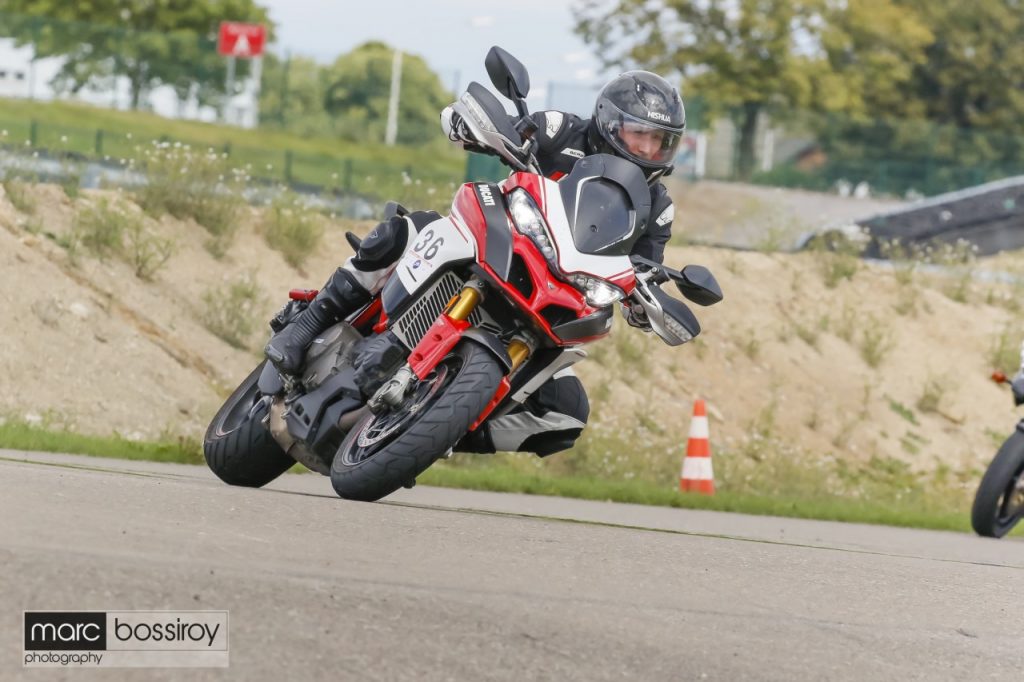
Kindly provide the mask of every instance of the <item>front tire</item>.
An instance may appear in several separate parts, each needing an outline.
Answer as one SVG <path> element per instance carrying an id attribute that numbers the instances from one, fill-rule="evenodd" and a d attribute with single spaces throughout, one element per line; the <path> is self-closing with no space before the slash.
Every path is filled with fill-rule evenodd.
<path id="1" fill-rule="evenodd" d="M 972 510 L 972 526 L 979 535 L 1000 538 L 1007 534 L 1020 520 L 1024 513 L 1024 433 L 1016 430 L 1003 444 L 984 475 L 977 491 Z"/>
<path id="2" fill-rule="evenodd" d="M 464 340 L 442 361 L 431 375 L 416 384 L 400 408 L 377 415 L 369 414 L 353 426 L 335 455 L 331 469 L 331 478 L 334 489 L 341 498 L 363 501 L 377 501 L 405 485 L 409 485 L 438 458 L 463 437 L 494 395 L 504 375 L 503 368 L 488 350 L 473 341 Z"/>
<path id="3" fill-rule="evenodd" d="M 248 376 L 227 400 L 212 420 L 204 439 L 204 455 L 210 470 L 228 485 L 248 487 L 261 487 L 275 479 L 295 464 L 295 460 L 285 453 L 262 422 L 266 409 L 265 405 L 261 405 L 250 415 L 261 396 L 257 384 L 266 360 Z"/>

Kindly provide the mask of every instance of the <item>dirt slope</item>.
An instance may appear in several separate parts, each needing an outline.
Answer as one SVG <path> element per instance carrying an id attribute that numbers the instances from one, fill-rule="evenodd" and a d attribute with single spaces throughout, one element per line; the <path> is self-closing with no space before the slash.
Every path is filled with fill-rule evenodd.
<path id="1" fill-rule="evenodd" d="M 899 460 L 925 471 L 941 466 L 967 471 L 983 466 L 993 453 L 994 438 L 1011 430 L 1015 418 L 1007 395 L 988 381 L 990 346 L 1007 325 L 1018 320 L 1013 291 L 978 281 L 951 299 L 951 278 L 900 280 L 891 269 L 861 264 L 852 278 L 826 288 L 822 254 L 788 255 L 673 246 L 666 259 L 670 264 L 703 263 L 717 273 L 727 297 L 719 307 L 697 311 L 706 331 L 698 343 L 674 349 L 619 324 L 613 337 L 592 349 L 596 358 L 579 369 L 593 403 L 592 426 L 578 452 L 556 465 L 571 470 L 582 461 L 597 462 L 611 475 L 677 471 L 693 397 L 702 395 L 711 403 L 713 448 L 753 459 L 794 455 L 822 460 Z M 0 298 L 3 302 L 0 413 L 68 426 L 84 432 L 124 434 L 138 439 L 185 433 L 198 436 L 226 393 L 258 360 L 261 332 L 252 335 L 249 350 L 236 350 L 206 329 L 200 321 L 205 293 L 246 273 L 259 273 L 258 318 L 269 318 L 290 286 L 317 286 L 350 251 L 341 236 L 347 225 L 335 221 L 328 228 L 324 252 L 298 273 L 262 241 L 254 211 L 225 259 L 217 260 L 202 247 L 207 233 L 194 223 L 165 218 L 154 228 L 178 241 L 178 251 L 150 283 L 136 278 L 128 264 L 82 254 L 74 264 L 58 242 L 71 228 L 75 210 L 97 197 L 89 191 L 72 203 L 57 186 L 32 187 L 37 209 L 23 214 L 0 196 Z M 876 367 L 864 357 L 874 338 L 878 349 Z M 699 202 L 680 224 L 701 220 Z M 933 407 L 924 400 L 927 383 L 942 387 L 931 391 Z"/>

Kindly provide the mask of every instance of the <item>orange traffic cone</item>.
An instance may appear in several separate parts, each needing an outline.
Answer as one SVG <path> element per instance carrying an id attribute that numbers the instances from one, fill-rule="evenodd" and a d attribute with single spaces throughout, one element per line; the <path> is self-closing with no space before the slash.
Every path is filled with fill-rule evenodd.
<path id="1" fill-rule="evenodd" d="M 683 461 L 680 483 L 680 490 L 686 492 L 696 492 L 712 496 L 715 492 L 713 471 L 709 439 L 709 429 L 705 401 L 697 398 L 694 405 L 693 417 L 691 423 L 686 455 Z"/>

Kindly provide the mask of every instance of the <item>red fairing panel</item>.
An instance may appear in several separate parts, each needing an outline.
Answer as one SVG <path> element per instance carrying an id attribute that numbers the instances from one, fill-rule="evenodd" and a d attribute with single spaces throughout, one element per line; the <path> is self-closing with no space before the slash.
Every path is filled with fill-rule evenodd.
<path id="1" fill-rule="evenodd" d="M 461 338 L 463 333 L 471 324 L 466 320 L 454 320 L 446 314 L 441 314 L 410 354 L 408 361 L 411 368 L 419 379 L 424 380 L 438 363 L 451 351 Z"/>
<path id="2" fill-rule="evenodd" d="M 469 228 L 473 238 L 477 244 L 477 254 L 486 254 L 486 235 L 487 229 L 485 219 L 474 190 L 474 183 L 465 183 L 456 193 L 452 206 L 452 217 L 457 228 L 462 224 Z M 482 256 L 477 257 L 482 260 Z"/>

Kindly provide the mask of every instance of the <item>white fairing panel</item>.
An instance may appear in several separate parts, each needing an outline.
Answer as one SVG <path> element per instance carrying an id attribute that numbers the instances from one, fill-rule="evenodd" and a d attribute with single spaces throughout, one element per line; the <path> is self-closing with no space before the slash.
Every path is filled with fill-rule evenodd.
<path id="1" fill-rule="evenodd" d="M 579 272 L 585 273 L 609 280 L 632 271 L 632 264 L 627 256 L 606 256 L 580 253 L 576 248 L 557 181 L 544 178 L 543 183 L 546 216 L 556 248 L 560 270 L 568 274 Z"/>
<path id="2" fill-rule="evenodd" d="M 469 236 L 468 230 L 458 227 L 452 219 L 445 217 L 428 224 L 417 235 L 407 248 L 395 269 L 406 291 L 413 292 L 417 290 L 446 264 L 455 261 L 472 260 L 475 256 L 475 243 Z"/>

